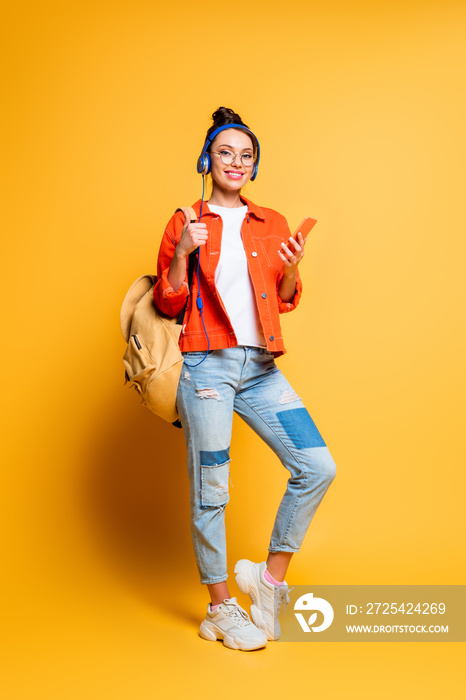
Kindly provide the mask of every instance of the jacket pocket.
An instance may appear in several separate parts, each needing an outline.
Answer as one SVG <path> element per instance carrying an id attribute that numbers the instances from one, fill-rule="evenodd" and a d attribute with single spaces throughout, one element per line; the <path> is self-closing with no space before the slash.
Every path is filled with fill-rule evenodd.
<path id="1" fill-rule="evenodd" d="M 283 268 L 283 263 L 277 252 L 283 239 L 276 236 L 274 236 L 264 240 L 262 239 L 258 242 L 262 250 L 263 256 L 266 261 L 268 266 L 279 273 Z M 270 243 L 271 239 L 273 240 L 273 244 Z"/>

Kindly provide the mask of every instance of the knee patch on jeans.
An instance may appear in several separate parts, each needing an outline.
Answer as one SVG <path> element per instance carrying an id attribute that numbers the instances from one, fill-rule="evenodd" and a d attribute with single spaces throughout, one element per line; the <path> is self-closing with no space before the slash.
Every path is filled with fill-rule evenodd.
<path id="1" fill-rule="evenodd" d="M 306 408 L 297 408 L 279 412 L 278 411 L 277 416 L 284 429 L 296 448 L 301 449 L 319 447 L 324 447 L 326 445 L 315 424 Z"/>
<path id="2" fill-rule="evenodd" d="M 214 507 L 226 505 L 229 500 L 228 482 L 229 476 L 229 466 L 230 462 L 229 453 L 229 449 L 216 451 L 200 451 L 201 477 L 201 507 Z"/>

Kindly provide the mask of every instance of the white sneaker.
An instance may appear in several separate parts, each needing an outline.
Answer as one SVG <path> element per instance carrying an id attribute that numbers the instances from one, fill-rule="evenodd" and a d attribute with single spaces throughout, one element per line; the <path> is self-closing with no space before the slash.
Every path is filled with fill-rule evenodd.
<path id="1" fill-rule="evenodd" d="M 210 602 L 207 607 L 207 614 L 200 626 L 199 635 L 204 639 L 211 641 L 222 639 L 225 646 L 232 649 L 245 651 L 258 649 L 267 645 L 267 636 L 252 623 L 247 612 L 238 605 L 236 596 L 225 600 L 212 612 Z"/>
<path id="2" fill-rule="evenodd" d="M 278 619 L 282 603 L 286 604 L 285 609 L 290 600 L 288 593 L 289 589 L 286 582 L 280 586 L 275 586 L 264 578 L 264 573 L 266 569 L 266 562 L 254 563 L 245 559 L 238 561 L 235 567 L 236 581 L 241 592 L 250 596 L 252 603 L 250 611 L 254 624 L 265 632 L 268 640 L 278 640 L 281 634 L 280 625 Z"/>

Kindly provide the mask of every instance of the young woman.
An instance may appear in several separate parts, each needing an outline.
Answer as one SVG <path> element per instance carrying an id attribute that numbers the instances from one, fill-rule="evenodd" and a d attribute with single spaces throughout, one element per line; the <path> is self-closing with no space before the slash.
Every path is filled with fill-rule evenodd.
<path id="1" fill-rule="evenodd" d="M 244 185 L 256 177 L 260 155 L 259 141 L 235 112 L 221 106 L 214 114 L 198 164 L 198 171 L 212 176 L 212 192 L 207 202 L 202 199 L 193 205 L 198 221 L 191 224 L 188 210 L 177 211 L 166 227 L 158 256 L 158 281 L 153 291 L 156 307 L 171 318 L 177 316 L 189 300 L 179 341 L 184 360 L 176 401 L 186 439 L 190 485 L 191 531 L 194 550 L 202 584 L 207 584 L 211 599 L 199 633 L 206 640 L 222 639 L 226 647 L 244 650 L 258 649 L 281 635 L 278 619 L 281 604 L 290 601 L 285 576 L 293 552 L 298 552 L 310 522 L 335 475 L 334 461 L 304 405 L 276 366 L 274 359 L 285 352 L 278 314 L 296 309 L 303 289 L 297 268 L 304 255 L 305 242 L 300 234 L 292 238 L 285 218 L 274 210 L 257 206 L 240 194 Z M 225 529 L 225 507 L 228 502 L 229 454 L 233 412 L 239 414 L 278 456 L 290 474 L 271 535 L 267 560 L 257 564 L 242 558 L 234 568 L 239 589 L 252 598 L 251 619 L 228 589 Z M 188 262 L 190 254 L 198 249 L 191 289 L 188 289 Z M 265 465 L 255 465 L 262 470 L 265 484 L 267 476 Z"/>

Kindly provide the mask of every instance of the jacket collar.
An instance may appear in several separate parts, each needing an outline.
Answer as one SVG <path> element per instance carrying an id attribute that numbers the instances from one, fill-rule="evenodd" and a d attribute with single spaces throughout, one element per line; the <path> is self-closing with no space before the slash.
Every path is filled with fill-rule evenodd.
<path id="1" fill-rule="evenodd" d="M 261 220 L 265 220 L 265 216 L 261 208 L 256 205 L 250 200 L 241 195 L 240 196 L 241 201 L 248 207 L 248 214 L 253 216 L 257 219 Z M 202 212 L 203 216 L 207 214 L 213 215 L 213 212 L 211 212 L 206 201 L 204 201 Z M 197 202 L 192 205 L 197 215 L 199 216 L 201 204 L 201 198 Z"/>

